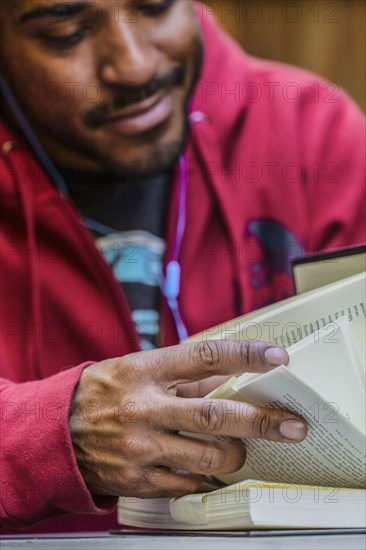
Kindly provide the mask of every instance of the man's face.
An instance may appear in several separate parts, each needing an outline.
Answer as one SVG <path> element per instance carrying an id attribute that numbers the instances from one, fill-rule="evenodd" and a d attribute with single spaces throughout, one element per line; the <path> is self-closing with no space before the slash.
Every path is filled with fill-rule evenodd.
<path id="1" fill-rule="evenodd" d="M 0 68 L 41 141 L 53 159 L 60 164 L 72 164 L 116 173 L 130 177 L 142 177 L 168 170 L 177 159 L 184 143 L 187 126 L 187 105 L 202 64 L 202 46 L 201 37 L 192 2 L 187 0 L 1 0 L 0 43 Z"/>

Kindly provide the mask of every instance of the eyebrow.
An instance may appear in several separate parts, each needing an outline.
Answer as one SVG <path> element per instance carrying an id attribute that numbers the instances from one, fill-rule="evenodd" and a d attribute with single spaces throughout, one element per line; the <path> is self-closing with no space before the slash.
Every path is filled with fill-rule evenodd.
<path id="1" fill-rule="evenodd" d="M 22 14 L 18 22 L 21 26 L 22 25 L 36 19 L 40 19 L 54 17 L 66 18 L 80 13 L 86 10 L 89 6 L 84 2 L 77 2 L 73 3 L 54 3 L 49 5 L 39 6 Z"/>

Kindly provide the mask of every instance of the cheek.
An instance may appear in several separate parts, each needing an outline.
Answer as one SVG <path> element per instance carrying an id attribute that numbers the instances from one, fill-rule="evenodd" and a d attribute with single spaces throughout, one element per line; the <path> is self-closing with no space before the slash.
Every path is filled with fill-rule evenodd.
<path id="1" fill-rule="evenodd" d="M 152 28 L 152 36 L 156 47 L 165 53 L 169 58 L 188 62 L 198 51 L 201 45 L 201 32 L 198 21 L 193 8 L 193 4 L 189 1 L 178 1 L 175 9 L 166 20 L 164 26 Z"/>
<path id="2" fill-rule="evenodd" d="M 86 70 L 87 64 L 64 62 L 51 61 L 40 56 L 27 56 L 25 52 L 18 52 L 18 54 L 10 57 L 11 63 L 6 66 L 5 75 L 11 88 L 22 105 L 32 117 L 45 121 L 54 120 L 55 116 L 60 114 L 70 120 L 77 117 L 85 106 L 85 98 L 91 102 L 94 102 L 95 92 L 91 84 L 96 81 Z"/>

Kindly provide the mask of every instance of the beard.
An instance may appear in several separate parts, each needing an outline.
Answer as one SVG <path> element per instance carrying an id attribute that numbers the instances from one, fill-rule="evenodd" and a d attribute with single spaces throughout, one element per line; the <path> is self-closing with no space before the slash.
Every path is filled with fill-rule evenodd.
<path id="1" fill-rule="evenodd" d="M 129 180 L 140 179 L 152 177 L 170 171 L 174 166 L 178 160 L 184 148 L 189 132 L 189 120 L 187 111 L 184 118 L 184 127 L 178 140 L 171 141 L 167 144 L 157 142 L 152 148 L 149 154 L 145 154 L 135 162 L 126 163 L 119 159 L 116 159 L 114 155 L 99 151 L 95 147 L 94 157 L 100 165 L 103 172 Z M 150 136 L 157 132 L 153 131 Z M 155 138 L 151 137 L 152 141 Z M 89 148 L 89 154 L 91 149 Z"/>

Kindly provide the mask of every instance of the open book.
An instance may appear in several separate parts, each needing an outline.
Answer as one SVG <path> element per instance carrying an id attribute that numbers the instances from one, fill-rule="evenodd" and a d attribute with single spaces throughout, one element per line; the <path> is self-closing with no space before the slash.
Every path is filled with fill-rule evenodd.
<path id="1" fill-rule="evenodd" d="M 246 439 L 247 457 L 244 467 L 235 473 L 219 476 L 228 486 L 208 494 L 190 495 L 173 500 L 163 499 L 144 501 L 121 499 L 119 506 L 119 522 L 136 526 L 199 530 L 265 528 L 364 527 L 366 515 L 365 470 L 366 463 L 365 428 L 365 343 L 366 321 L 365 298 L 365 274 L 364 272 L 283 301 L 209 330 L 188 341 L 200 341 L 207 339 L 240 339 L 265 340 L 287 347 L 290 358 L 289 367 L 281 366 L 264 374 L 247 373 L 231 379 L 208 396 L 253 403 L 295 412 L 305 418 L 309 426 L 308 435 L 302 443 L 296 444 L 274 442 L 258 439 Z"/>

